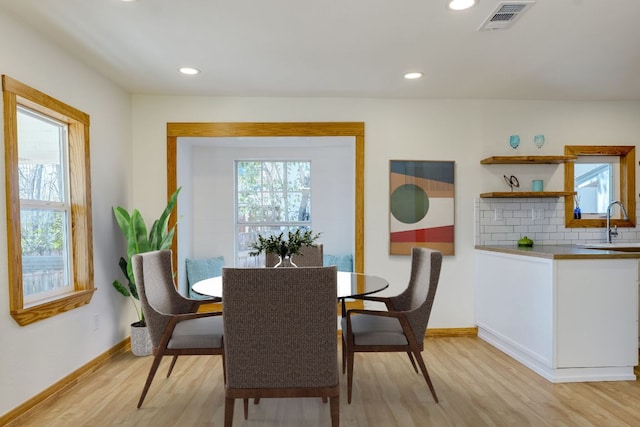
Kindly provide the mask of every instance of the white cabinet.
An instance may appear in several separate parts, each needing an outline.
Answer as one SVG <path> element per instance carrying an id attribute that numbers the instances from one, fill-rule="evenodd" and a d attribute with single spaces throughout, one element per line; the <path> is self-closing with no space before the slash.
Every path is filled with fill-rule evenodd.
<path id="1" fill-rule="evenodd" d="M 476 250 L 476 321 L 480 337 L 516 359 L 552 382 L 636 380 L 633 369 L 638 363 L 638 259 L 553 259 Z"/>

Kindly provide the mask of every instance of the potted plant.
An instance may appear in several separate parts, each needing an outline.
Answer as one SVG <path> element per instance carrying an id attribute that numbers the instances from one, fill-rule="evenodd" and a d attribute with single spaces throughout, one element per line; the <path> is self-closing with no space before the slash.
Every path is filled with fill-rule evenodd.
<path id="1" fill-rule="evenodd" d="M 274 253 L 279 256 L 280 262 L 274 267 L 279 267 L 287 260 L 292 266 L 296 266 L 291 260 L 293 255 L 301 254 L 300 248 L 305 245 L 315 247 L 314 241 L 318 239 L 321 233 L 314 234 L 311 229 L 305 230 L 297 229 L 295 232 L 289 231 L 285 241 L 284 232 L 278 234 L 274 234 L 264 237 L 259 234 L 257 240 L 250 245 L 250 248 L 255 250 L 248 253 L 251 256 L 258 256 L 264 252 L 265 254 Z"/>
<path id="2" fill-rule="evenodd" d="M 112 284 L 116 291 L 130 299 L 137 313 L 138 320 L 131 324 L 131 348 L 133 353 L 140 356 L 151 354 L 151 342 L 144 318 L 144 314 L 139 304 L 139 299 L 132 270 L 131 258 L 136 254 L 158 250 L 167 249 L 171 247 L 175 230 L 175 225 L 168 230 L 168 222 L 171 214 L 176 204 L 178 195 L 181 188 L 178 188 L 171 196 L 167 205 L 159 218 L 154 221 L 148 235 L 145 222 L 140 212 L 136 208 L 130 213 L 122 207 L 114 207 L 113 211 L 117 222 L 127 242 L 127 255 L 119 259 L 119 266 L 126 279 L 126 285 L 116 279 Z"/>

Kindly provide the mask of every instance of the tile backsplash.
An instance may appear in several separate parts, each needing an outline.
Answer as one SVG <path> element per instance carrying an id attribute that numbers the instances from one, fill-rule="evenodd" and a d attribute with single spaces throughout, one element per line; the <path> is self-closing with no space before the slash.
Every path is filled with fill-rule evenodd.
<path id="1" fill-rule="evenodd" d="M 564 228 L 564 198 L 476 198 L 474 203 L 475 211 L 474 241 L 475 245 L 516 245 L 519 239 L 526 236 L 533 240 L 537 244 L 569 244 L 605 241 L 605 228 Z M 619 235 L 616 241 L 635 241 L 640 240 L 640 232 L 637 228 L 618 228 Z"/>

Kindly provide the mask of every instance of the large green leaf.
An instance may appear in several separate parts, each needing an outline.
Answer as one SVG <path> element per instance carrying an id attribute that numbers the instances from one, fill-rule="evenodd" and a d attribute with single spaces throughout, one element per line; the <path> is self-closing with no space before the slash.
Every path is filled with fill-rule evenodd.
<path id="1" fill-rule="evenodd" d="M 166 241 L 169 234 L 171 234 L 171 243 L 173 237 L 175 226 L 170 230 L 167 230 L 170 216 L 177 202 L 177 200 L 181 187 L 172 194 L 164 210 L 158 219 L 153 222 L 149 236 L 149 240 L 152 250 L 167 249 L 172 245 L 167 246 Z"/>
<path id="2" fill-rule="evenodd" d="M 132 296 L 129 291 L 120 281 L 116 280 L 112 283 L 112 284 L 115 289 L 121 294 L 126 297 L 128 297 Z"/>
<path id="3" fill-rule="evenodd" d="M 127 277 L 128 281 L 131 282 L 133 278 L 129 276 L 128 266 L 129 264 L 127 260 L 123 257 L 121 257 L 119 261 L 119 266 L 125 277 Z"/>
<path id="4" fill-rule="evenodd" d="M 131 295 L 134 299 L 139 300 L 139 297 L 135 283 L 130 281 L 129 284 L 129 291 Z"/>
<path id="5" fill-rule="evenodd" d="M 175 225 L 164 238 L 163 240 L 160 244 L 158 248 L 160 250 L 169 249 L 172 245 L 173 237 L 175 233 Z"/>
<path id="6" fill-rule="evenodd" d="M 150 251 L 151 249 L 147 236 L 147 229 L 143 217 L 137 209 L 134 209 L 131 215 L 131 219 L 129 225 L 127 237 L 128 243 L 127 254 L 130 260 L 133 255 Z"/>
<path id="7" fill-rule="evenodd" d="M 113 209 L 114 215 L 119 226 L 124 236 L 127 238 L 130 219 L 130 215 L 124 208 L 120 207 L 114 207 Z"/>
<path id="8" fill-rule="evenodd" d="M 156 250 L 160 249 L 161 243 L 166 234 L 166 229 L 168 224 L 162 225 L 159 220 L 153 222 L 149 236 L 149 243 L 153 250 Z"/>

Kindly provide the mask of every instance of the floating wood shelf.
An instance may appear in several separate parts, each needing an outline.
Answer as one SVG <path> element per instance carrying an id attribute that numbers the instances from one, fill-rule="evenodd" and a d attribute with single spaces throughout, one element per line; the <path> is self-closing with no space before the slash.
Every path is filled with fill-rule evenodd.
<path id="1" fill-rule="evenodd" d="M 573 196 L 577 194 L 576 192 L 554 191 L 532 192 L 525 192 L 516 191 L 512 192 L 492 192 L 479 194 L 481 198 L 548 198 L 553 198 L 569 196 Z"/>
<path id="2" fill-rule="evenodd" d="M 556 156 L 492 156 L 481 160 L 480 164 L 560 164 L 575 161 L 578 157 L 574 155 L 560 155 Z"/>

